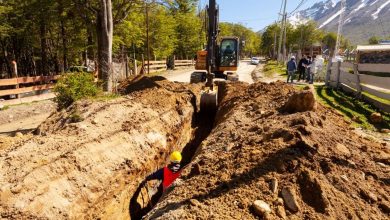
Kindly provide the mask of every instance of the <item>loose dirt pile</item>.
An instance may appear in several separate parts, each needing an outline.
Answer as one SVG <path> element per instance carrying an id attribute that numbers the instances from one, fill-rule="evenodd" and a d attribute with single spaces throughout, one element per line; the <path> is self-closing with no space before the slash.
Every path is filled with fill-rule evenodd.
<path id="1" fill-rule="evenodd" d="M 4 139 L 3 143 L 10 145 L 0 148 L 0 217 L 11 219 L 34 219 L 38 218 L 49 219 L 129 219 L 129 205 L 132 195 L 145 176 L 165 164 L 167 156 L 172 150 L 180 150 L 191 140 L 193 118 L 196 107 L 196 95 L 201 87 L 169 83 L 158 78 L 152 79 L 144 78 L 122 89 L 130 95 L 111 100 L 79 102 L 65 110 L 54 114 L 38 128 L 36 136 L 27 136 L 14 140 Z"/>
<path id="2" fill-rule="evenodd" d="M 215 126 L 210 136 L 202 143 L 201 148 L 191 167 L 184 171 L 183 181 L 147 216 L 150 219 L 256 219 L 261 216 L 267 219 L 389 219 L 390 207 L 390 153 L 389 146 L 384 143 L 374 143 L 355 134 L 350 129 L 350 125 L 336 112 L 320 105 L 313 111 L 290 113 L 282 111 L 289 97 L 295 93 L 292 87 L 280 82 L 268 84 L 258 83 L 252 85 L 238 84 L 229 84 L 224 90 L 226 92 L 217 115 Z"/>

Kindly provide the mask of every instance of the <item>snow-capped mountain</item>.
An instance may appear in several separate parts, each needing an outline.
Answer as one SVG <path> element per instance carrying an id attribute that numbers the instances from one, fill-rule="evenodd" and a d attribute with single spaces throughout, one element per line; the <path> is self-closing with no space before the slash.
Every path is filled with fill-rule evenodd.
<path id="1" fill-rule="evenodd" d="M 343 35 L 350 39 L 352 43 L 357 44 L 367 43 L 368 39 L 372 36 L 386 37 L 390 37 L 390 0 L 346 0 L 346 5 L 344 17 Z M 336 32 L 338 26 L 340 14 L 342 13 L 341 0 L 322 0 L 324 1 L 319 1 L 309 8 L 292 14 L 289 19 L 291 23 L 296 24 L 303 22 L 305 22 L 310 19 L 314 20 L 318 23 L 318 27 L 327 30 Z"/>

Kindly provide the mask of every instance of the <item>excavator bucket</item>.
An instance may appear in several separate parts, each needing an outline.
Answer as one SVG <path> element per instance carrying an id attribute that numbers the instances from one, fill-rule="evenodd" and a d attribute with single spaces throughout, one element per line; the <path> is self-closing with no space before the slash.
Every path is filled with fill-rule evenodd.
<path id="1" fill-rule="evenodd" d="M 218 87 L 216 86 L 214 86 L 212 90 L 210 89 L 209 89 L 202 91 L 200 99 L 200 113 L 206 115 L 212 115 L 216 113 L 218 106 Z"/>

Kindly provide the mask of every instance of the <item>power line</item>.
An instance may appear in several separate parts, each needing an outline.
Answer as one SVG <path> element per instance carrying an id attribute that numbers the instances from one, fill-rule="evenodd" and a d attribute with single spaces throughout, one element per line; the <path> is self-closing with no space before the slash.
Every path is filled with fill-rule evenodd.
<path id="1" fill-rule="evenodd" d="M 300 9 L 303 5 L 307 3 L 308 0 L 301 0 L 301 1 L 295 9 L 289 13 L 290 16 L 295 12 Z"/>

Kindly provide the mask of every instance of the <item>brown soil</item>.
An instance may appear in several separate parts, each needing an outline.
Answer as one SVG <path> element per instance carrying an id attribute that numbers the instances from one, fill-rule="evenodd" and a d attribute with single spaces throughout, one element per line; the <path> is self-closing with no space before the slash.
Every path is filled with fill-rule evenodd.
<path id="1" fill-rule="evenodd" d="M 12 138 L 2 139 L 0 147 L 0 217 L 8 219 L 99 219 L 129 219 L 129 205 L 132 195 L 146 175 L 165 164 L 167 156 L 172 150 L 181 150 L 192 138 L 193 117 L 196 110 L 196 95 L 200 90 L 200 86 L 185 86 L 165 81 L 160 77 L 149 79 L 145 78 L 139 79 L 122 88 L 128 95 L 113 100 L 103 101 L 82 101 L 67 109 L 54 114 L 37 129 L 35 136 L 28 135 Z"/>
<path id="2" fill-rule="evenodd" d="M 293 87 L 280 82 L 270 84 L 258 83 L 250 85 L 236 83 L 227 85 L 214 128 L 209 137 L 202 143 L 200 151 L 192 163 L 192 167 L 185 170 L 183 180 L 147 217 L 153 219 L 259 219 L 250 206 L 256 200 L 263 200 L 271 206 L 272 212 L 263 218 L 270 219 L 278 219 L 287 215 L 286 219 L 389 219 L 390 183 L 390 149 L 388 144 L 369 141 L 355 134 L 340 114 L 319 104 L 314 111 L 291 113 L 283 113 L 281 109 L 291 95 L 295 92 Z M 271 189 L 275 184 L 275 179 L 278 186 L 274 194 Z M 282 191 L 286 198 L 281 199 Z"/>
<path id="3" fill-rule="evenodd" d="M 129 219 L 139 209 L 130 205 L 130 201 L 143 202 L 134 193 L 138 190 L 148 194 L 145 188 L 139 189 L 139 185 L 146 176 L 166 163 L 166 158 L 172 150 L 183 150 L 185 163 L 189 162 L 192 155 L 196 156 L 173 191 L 145 217 L 151 219 L 259 219 L 251 207 L 254 201 L 261 200 L 270 205 L 272 211 L 262 217 L 271 219 L 388 219 L 390 211 L 390 149 L 388 144 L 370 141 L 356 134 L 340 114 L 319 104 L 313 111 L 295 112 L 303 109 L 292 108 L 286 112 L 286 101 L 298 91 L 282 82 L 268 84 L 220 83 L 221 102 L 213 129 L 209 134 L 214 117 L 199 118 L 197 113 L 201 86 L 167 82 L 161 77 L 138 78 L 120 88 L 124 96 L 116 99 L 103 101 L 81 101 L 67 109 L 53 114 L 32 134 L 0 138 L 0 217 L 7 219 Z"/>
<path id="4" fill-rule="evenodd" d="M 13 136 L 17 132 L 27 133 L 34 129 L 35 129 L 53 113 L 56 111 L 56 104 L 50 100 L 45 100 L 47 101 L 42 101 L 11 106 L 10 105 L 8 109 L 0 111 L 0 139 L 2 139 L 2 136 Z"/>

